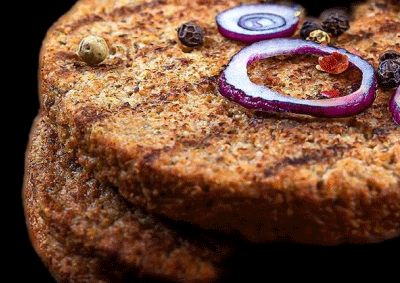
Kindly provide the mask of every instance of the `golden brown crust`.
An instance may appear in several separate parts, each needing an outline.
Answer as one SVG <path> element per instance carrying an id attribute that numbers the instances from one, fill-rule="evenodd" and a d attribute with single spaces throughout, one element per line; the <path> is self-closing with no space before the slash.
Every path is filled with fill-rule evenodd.
<path id="1" fill-rule="evenodd" d="M 387 109 L 392 91 L 379 89 L 373 106 L 363 113 L 349 118 L 325 119 L 291 115 L 265 114 L 245 109 L 221 97 L 217 88 L 218 75 L 233 54 L 246 45 L 223 38 L 217 31 L 214 18 L 217 13 L 240 2 L 240 1 L 143 1 L 134 4 L 129 1 L 105 1 L 98 5 L 87 1 L 80 2 L 54 26 L 47 36 L 41 54 L 41 98 L 43 110 L 58 128 L 59 134 L 69 149 L 77 154 L 79 163 L 101 180 L 113 183 L 125 198 L 151 212 L 162 214 L 173 219 L 191 222 L 206 228 L 238 232 L 251 241 L 259 242 L 280 239 L 297 242 L 329 245 L 347 242 L 363 243 L 379 241 L 397 236 L 400 230 L 400 132 Z M 348 31 L 331 43 L 358 54 L 377 67 L 378 55 L 387 49 L 400 51 L 399 38 L 399 10 L 389 3 L 378 5 L 372 0 L 357 7 Z M 111 56 L 97 67 L 87 66 L 76 57 L 75 50 L 81 38 L 91 33 L 104 37 L 111 49 Z M 276 57 L 274 73 L 279 74 L 281 91 L 303 93 L 304 84 L 295 73 L 315 73 L 306 62 L 299 62 L 291 69 L 281 69 L 287 62 Z M 185 53 L 177 41 L 175 28 L 186 21 L 194 21 L 204 28 L 206 38 L 203 47 Z M 350 85 L 346 85 L 346 76 L 339 77 L 313 76 L 316 89 L 330 89 L 335 82 L 344 93 L 357 84 L 357 74 Z M 255 77 L 265 71 L 260 64 L 253 69 Z"/>
<path id="2" fill-rule="evenodd" d="M 37 252 L 58 282 L 114 282 L 127 282 L 127 278 L 155 278 L 180 282 L 214 282 L 221 274 L 222 270 L 220 262 L 233 252 L 234 241 L 227 239 L 223 241 L 213 234 L 194 232 L 149 215 L 130 205 L 120 197 L 114 188 L 101 185 L 78 165 L 74 156 L 67 153 L 61 144 L 53 127 L 48 123 L 46 118 L 42 118 L 37 121 L 31 136 L 31 144 L 28 150 L 24 194 L 24 206 L 31 240 Z"/>

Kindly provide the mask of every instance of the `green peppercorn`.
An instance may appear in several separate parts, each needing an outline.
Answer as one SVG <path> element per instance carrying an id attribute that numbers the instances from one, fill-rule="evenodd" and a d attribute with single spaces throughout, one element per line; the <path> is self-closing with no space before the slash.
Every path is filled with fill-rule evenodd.
<path id="1" fill-rule="evenodd" d="M 91 35 L 82 39 L 79 45 L 78 50 L 78 54 L 82 61 L 86 62 L 89 65 L 93 66 L 98 64 L 102 62 L 107 58 L 109 53 L 107 44 L 103 38 L 96 36 Z"/>
<path id="2" fill-rule="evenodd" d="M 195 47 L 200 46 L 203 42 L 203 32 L 202 28 L 198 25 L 192 22 L 188 22 L 183 24 L 177 29 L 178 37 L 182 44 L 188 47 Z"/>

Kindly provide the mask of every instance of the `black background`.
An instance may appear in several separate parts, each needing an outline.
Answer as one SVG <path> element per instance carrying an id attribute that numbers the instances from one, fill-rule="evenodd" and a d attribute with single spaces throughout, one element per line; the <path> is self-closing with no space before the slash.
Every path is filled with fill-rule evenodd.
<path id="1" fill-rule="evenodd" d="M 64 13 L 76 2 L 71 0 L 53 1 L 39 1 L 24 1 L 16 3 L 11 3 L 12 9 L 9 10 L 12 21 L 13 32 L 11 36 L 15 36 L 13 48 L 18 48 L 19 53 L 24 56 L 13 58 L 12 54 L 9 55 L 11 63 L 18 71 L 23 80 L 4 82 L 7 83 L 12 83 L 18 91 L 17 93 L 12 93 L 12 105 L 18 105 L 18 113 L 12 116 L 18 118 L 9 122 L 13 123 L 10 130 L 13 136 L 18 138 L 11 140 L 11 146 L 16 147 L 13 162 L 16 163 L 13 170 L 17 170 L 18 180 L 17 184 L 13 189 L 16 193 L 17 204 L 13 207 L 17 209 L 18 217 L 18 226 L 20 233 L 10 235 L 12 242 L 18 241 L 15 244 L 17 248 L 11 248 L 15 251 L 11 256 L 16 259 L 10 263 L 25 267 L 21 270 L 17 270 L 13 272 L 14 277 L 9 281 L 20 282 L 55 282 L 31 246 L 26 229 L 21 196 L 21 190 L 23 182 L 25 149 L 27 145 L 30 130 L 33 120 L 37 113 L 39 108 L 37 82 L 38 63 L 40 46 L 48 28 Z M 10 50 L 10 46 L 7 44 L 5 49 Z M 8 41 L 2 42 L 3 46 Z M 6 16 L 7 12 L 2 14 Z M 23 239 L 21 243 L 21 236 Z M 14 17 L 15 14 L 19 15 Z"/>
<path id="2" fill-rule="evenodd" d="M 14 95 L 15 103 L 22 104 L 18 124 L 13 126 L 13 130 L 17 129 L 18 137 L 11 143 L 17 147 L 15 160 L 19 179 L 18 185 L 15 189 L 18 193 L 18 222 L 23 240 L 23 244 L 18 236 L 18 261 L 23 258 L 23 262 L 15 262 L 19 265 L 23 264 L 28 269 L 26 273 L 16 274 L 17 279 L 27 275 L 32 281 L 37 280 L 41 282 L 55 282 L 41 262 L 30 244 L 25 226 L 25 222 L 22 210 L 21 191 L 24 169 L 24 156 L 31 124 L 38 111 L 39 106 L 37 92 L 37 77 L 39 52 L 42 41 L 48 28 L 64 13 L 72 6 L 75 1 L 66 1 L 30 1 L 25 3 L 21 19 L 23 23 L 23 33 L 29 36 L 29 48 L 23 46 L 24 54 L 23 60 L 17 63 L 24 65 L 24 81 L 17 83 L 22 91 Z M 351 274 L 359 279 L 362 274 L 371 274 L 377 271 L 384 271 L 389 274 L 398 270 L 391 268 L 390 264 L 399 262 L 397 256 L 400 240 L 391 240 L 383 243 L 370 245 L 347 245 L 335 247 L 319 247 L 279 244 L 264 245 L 260 250 L 265 256 L 257 266 L 238 266 L 244 272 L 259 269 L 265 270 L 265 276 L 270 279 L 278 274 L 281 279 L 286 279 L 315 277 L 315 271 L 323 272 L 322 280 L 329 278 L 336 279 L 348 278 Z M 335 2 L 323 1 L 301 1 L 313 16 L 317 16 L 323 9 L 337 5 L 347 5 L 349 1 L 340 0 Z M 20 28 L 15 24 L 16 34 L 21 34 Z M 15 8 L 20 10 L 21 6 Z"/>

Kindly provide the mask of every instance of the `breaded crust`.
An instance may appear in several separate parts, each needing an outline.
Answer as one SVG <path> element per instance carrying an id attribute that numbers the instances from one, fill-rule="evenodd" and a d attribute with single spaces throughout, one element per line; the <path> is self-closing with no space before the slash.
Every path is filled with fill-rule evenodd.
<path id="1" fill-rule="evenodd" d="M 114 188 L 101 185 L 77 163 L 75 158 L 67 152 L 61 143 L 54 128 L 43 118 L 39 118 L 33 130 L 27 157 L 24 193 L 24 205 L 29 234 L 36 251 L 57 282 L 67 282 L 71 283 L 126 282 L 140 279 L 144 282 L 154 282 L 151 280 L 171 280 L 171 282 L 213 282 L 221 276 L 223 271 L 221 263 L 234 251 L 235 241 L 218 237 L 209 233 L 188 229 L 145 213 L 126 202 Z"/>
<path id="2" fill-rule="evenodd" d="M 225 38 L 217 31 L 215 20 L 216 13 L 244 1 L 98 1 L 78 1 L 71 11 L 61 18 L 47 34 L 41 53 L 40 91 L 42 111 L 48 116 L 67 148 L 77 156 L 77 162 L 100 181 L 114 184 L 126 199 L 152 213 L 160 214 L 172 219 L 193 223 L 203 228 L 238 234 L 251 241 L 258 242 L 277 240 L 326 245 L 377 242 L 398 236 L 400 231 L 400 129 L 391 118 L 387 103 L 394 91 L 378 88 L 377 97 L 372 107 L 360 114 L 349 118 L 325 119 L 296 115 L 265 113 L 248 110 L 221 96 L 217 87 L 218 76 L 233 55 L 245 45 Z M 339 89 L 343 96 L 356 88 L 361 74 L 352 67 L 339 77 L 315 70 L 317 59 L 311 55 L 268 59 L 248 69 L 253 82 L 264 84 L 288 95 L 311 98 L 323 90 Z M 400 25 L 399 8 L 390 3 L 371 0 L 356 7 L 348 31 L 333 40 L 332 44 L 358 54 L 376 67 L 380 53 L 388 49 L 400 51 Z M 86 65 L 75 55 L 79 40 L 90 34 L 102 36 L 109 45 L 111 56 L 99 65 L 94 67 Z M 204 45 L 189 51 L 180 45 L 175 29 L 187 21 L 196 22 L 204 29 Z"/>

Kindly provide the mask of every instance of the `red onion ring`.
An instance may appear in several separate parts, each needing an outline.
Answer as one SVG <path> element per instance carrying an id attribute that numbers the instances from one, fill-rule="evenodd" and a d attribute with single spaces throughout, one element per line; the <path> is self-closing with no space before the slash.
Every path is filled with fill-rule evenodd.
<path id="1" fill-rule="evenodd" d="M 253 42 L 271 38 L 284 37 L 290 37 L 295 31 L 299 22 L 299 16 L 295 13 L 299 11 L 299 6 L 291 7 L 273 4 L 247 4 L 228 9 L 218 14 L 216 20 L 219 32 L 226 37 L 235 40 L 245 42 Z"/>
<path id="2" fill-rule="evenodd" d="M 222 95 L 229 99 L 234 101 L 249 109 L 254 109 L 263 111 L 288 112 L 324 117 L 343 117 L 355 115 L 367 109 L 373 102 L 375 98 L 375 92 L 377 85 L 377 77 L 374 69 L 369 63 L 358 56 L 341 49 L 329 46 L 325 46 L 309 41 L 298 39 L 273 39 L 259 42 L 258 42 L 244 48 L 231 58 L 231 60 L 220 76 L 219 85 L 219 89 Z M 279 55 L 309 53 L 325 55 L 333 53 L 335 51 L 348 56 L 350 64 L 352 64 L 362 71 L 362 79 L 360 88 L 356 91 L 343 97 L 316 100 L 300 99 L 283 95 L 266 87 L 252 83 L 248 77 L 247 66 L 256 61 L 265 58 Z"/>
<path id="3" fill-rule="evenodd" d="M 400 125 L 400 86 L 399 86 L 396 91 L 394 95 L 392 97 L 389 102 L 389 109 L 392 115 L 393 119 L 396 123 Z"/>

